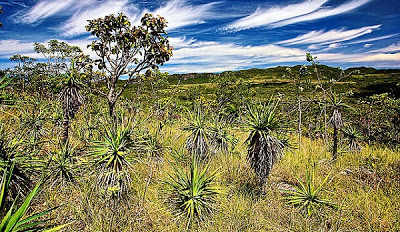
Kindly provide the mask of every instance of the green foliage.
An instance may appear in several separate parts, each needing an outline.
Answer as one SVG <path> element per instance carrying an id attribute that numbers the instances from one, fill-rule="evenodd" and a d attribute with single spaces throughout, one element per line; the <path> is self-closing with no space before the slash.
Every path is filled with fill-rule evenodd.
<path id="1" fill-rule="evenodd" d="M 280 137 L 287 129 L 285 122 L 281 119 L 277 108 L 279 104 L 279 100 L 274 101 L 270 100 L 267 104 L 258 104 L 248 105 L 248 114 L 244 116 L 243 123 L 244 129 L 250 133 L 246 141 L 248 144 L 248 159 L 252 167 L 255 171 L 262 183 L 265 183 L 266 179 L 271 171 L 275 163 L 283 156 L 285 145 Z"/>
<path id="2" fill-rule="evenodd" d="M 31 231 L 43 231 L 48 232 L 60 230 L 69 224 L 62 225 L 48 229 L 47 228 L 52 226 L 45 225 L 50 219 L 40 219 L 44 216 L 48 214 L 54 210 L 58 208 L 57 207 L 37 213 L 27 217 L 26 213 L 33 199 L 38 192 L 42 183 L 43 182 L 39 182 L 30 192 L 23 202 L 21 206 L 15 210 L 16 204 L 16 200 L 8 210 L 1 222 L 0 227 L 1 232 Z M 3 209 L 6 197 L 7 197 L 9 187 L 13 173 L 14 167 L 13 163 L 10 168 L 5 170 L 3 176 L 1 184 L 0 201 L 0 208 Z"/>
<path id="3" fill-rule="evenodd" d="M 55 185 L 59 184 L 63 186 L 67 183 L 72 182 L 75 180 L 77 168 L 78 168 L 76 160 L 76 155 L 75 148 L 71 147 L 68 143 L 60 143 L 61 147 L 55 154 L 51 154 L 51 158 L 48 162 L 48 170 L 51 181 L 51 185 Z"/>
<path id="4" fill-rule="evenodd" d="M 237 117 L 241 111 L 245 108 L 245 104 L 255 93 L 250 88 L 250 83 L 246 82 L 243 78 L 238 78 L 230 72 L 225 72 L 214 76 L 213 81 L 218 84 L 215 91 L 217 104 L 220 111 L 219 114 L 223 115 L 227 117 Z"/>
<path id="5" fill-rule="evenodd" d="M 216 179 L 219 174 L 215 171 L 209 173 L 209 167 L 207 164 L 202 171 L 199 168 L 194 155 L 190 166 L 190 170 L 187 174 L 179 164 L 173 165 L 174 172 L 172 174 L 168 174 L 168 178 L 165 182 L 168 187 L 167 191 L 168 195 L 167 202 L 176 220 L 183 220 L 186 224 L 186 229 L 189 229 L 193 222 L 197 220 L 203 221 L 213 213 L 216 211 L 216 197 L 222 192 L 215 184 Z"/>
<path id="6" fill-rule="evenodd" d="M 190 132 L 189 136 L 186 141 L 186 147 L 190 153 L 194 153 L 200 158 L 204 158 L 210 150 L 210 146 L 212 141 L 212 131 L 209 125 L 208 120 L 208 113 L 203 111 L 200 106 L 197 106 L 195 111 L 189 112 L 189 117 L 186 121 L 186 125 L 181 129 L 184 131 Z"/>
<path id="7" fill-rule="evenodd" d="M 308 167 L 306 170 L 306 179 L 304 183 L 297 177 L 297 181 L 300 186 L 291 185 L 296 190 L 287 190 L 285 191 L 291 195 L 285 198 L 289 201 L 286 203 L 298 206 L 303 209 L 307 212 L 308 216 L 311 216 L 318 209 L 322 206 L 326 206 L 336 208 L 336 204 L 335 206 L 330 200 L 321 198 L 321 192 L 325 190 L 323 190 L 324 185 L 329 181 L 330 173 L 326 176 L 321 184 L 317 187 L 315 183 L 315 166 L 310 174 Z"/>
<path id="8" fill-rule="evenodd" d="M 361 133 L 357 128 L 350 125 L 349 125 L 347 126 L 346 126 L 341 130 L 345 139 L 346 139 L 347 144 L 350 151 L 360 151 L 362 148 L 360 144 L 359 144 L 363 137 Z"/>
<path id="9" fill-rule="evenodd" d="M 93 160 L 94 160 L 97 171 L 96 176 L 97 174 L 96 181 L 100 190 L 109 195 L 118 199 L 124 198 L 129 191 L 129 185 L 131 182 L 131 173 L 132 167 L 131 162 L 134 158 L 130 154 L 134 148 L 134 144 L 132 140 L 132 126 L 130 122 L 126 123 L 127 124 L 122 123 L 115 128 L 111 127 L 106 127 L 103 137 L 103 141 L 96 141 L 91 154 Z"/>
<path id="10" fill-rule="evenodd" d="M 104 79 L 107 85 L 107 92 L 100 90 L 97 91 L 108 99 L 110 116 L 116 121 L 115 114 L 115 104 L 126 88 L 141 76 L 140 72 L 150 69 L 156 69 L 158 65 L 162 65 L 172 57 L 172 47 L 169 46 L 168 38 L 164 37 L 166 33 L 165 28 L 167 24 L 166 20 L 161 16 L 155 17 L 146 13 L 141 19 L 141 26 L 132 26 L 126 15 L 120 13 L 116 16 L 112 14 L 101 18 L 90 20 L 85 29 L 95 36 L 99 39 L 93 42 L 88 46 L 101 58 L 93 62 L 98 68 L 98 69 L 106 74 Z M 128 80 L 121 86 L 117 86 L 118 79 L 124 75 L 129 75 Z"/>

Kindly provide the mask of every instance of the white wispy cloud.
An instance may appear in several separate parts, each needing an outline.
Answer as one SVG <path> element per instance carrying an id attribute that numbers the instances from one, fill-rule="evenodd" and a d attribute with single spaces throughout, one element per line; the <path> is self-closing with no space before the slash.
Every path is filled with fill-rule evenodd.
<path id="1" fill-rule="evenodd" d="M 23 10 L 11 16 L 16 23 L 37 24 L 46 19 L 53 16 L 60 16 L 69 17 L 67 21 L 61 24 L 56 30 L 64 37 L 70 37 L 80 35 L 86 33 L 85 27 L 87 20 L 94 19 L 110 14 L 116 14 L 120 12 L 124 12 L 134 24 L 139 24 L 141 16 L 150 10 L 139 10 L 138 6 L 128 0 L 105 0 L 101 1 L 95 0 L 39 0 L 33 7 L 27 10 Z M 212 3 L 197 5 L 193 5 L 184 0 L 171 0 L 150 13 L 163 16 L 168 22 L 168 30 L 172 30 L 190 25 L 204 23 L 206 19 L 213 17 L 212 10 L 217 3 Z"/>
<path id="2" fill-rule="evenodd" d="M 400 42 L 396 43 L 398 44 L 392 44 L 386 47 L 379 49 L 377 49 L 369 51 L 369 53 L 389 53 L 396 52 L 400 51 Z"/>
<path id="3" fill-rule="evenodd" d="M 375 25 L 373 26 L 369 26 L 356 29 L 348 30 L 343 29 L 337 30 L 330 30 L 325 32 L 324 30 L 316 31 L 312 31 L 306 34 L 298 36 L 295 38 L 279 42 L 276 44 L 284 44 L 288 45 L 303 44 L 329 44 L 341 42 L 350 40 L 372 32 L 380 27 L 382 25 Z"/>
<path id="4" fill-rule="evenodd" d="M 228 25 L 225 29 L 237 31 L 251 28 L 263 26 L 267 26 L 277 22 L 299 16 L 308 14 L 317 10 L 324 4 L 329 0 L 308 0 L 301 3 L 284 6 L 274 6 L 270 8 L 264 9 L 259 8 L 252 14 L 236 21 Z"/>
<path id="5" fill-rule="evenodd" d="M 67 9 L 72 6 L 76 3 L 76 0 L 42 0 L 35 4 L 29 11 L 25 11 L 19 12 L 12 16 L 12 18 L 15 22 L 20 23 L 31 24 L 39 22 L 42 20 L 47 18 L 56 14 L 63 13 L 64 10 Z"/>
<path id="6" fill-rule="evenodd" d="M 10 55 L 14 54 L 32 52 L 33 50 L 33 43 L 31 42 L 25 42 L 18 40 L 0 40 L 0 56 L 4 57 L 8 57 Z"/>
<path id="7" fill-rule="evenodd" d="M 309 14 L 293 18 L 281 21 L 281 22 L 274 23 L 270 26 L 272 27 L 282 27 L 288 25 L 297 23 L 302 22 L 310 21 L 319 19 L 333 16 L 342 14 L 347 13 L 360 7 L 371 1 L 372 0 L 352 0 L 348 2 L 343 4 L 336 7 L 327 7 L 323 9 L 321 9 Z"/>
<path id="8" fill-rule="evenodd" d="M 364 43 L 376 41 L 382 40 L 395 37 L 400 35 L 400 33 L 394 33 L 396 34 L 391 34 L 377 37 L 361 40 L 359 40 L 346 43 L 348 44 L 353 44 Z"/>
<path id="9" fill-rule="evenodd" d="M 352 0 L 336 7 L 326 6 L 327 0 L 308 0 L 301 3 L 292 4 L 283 6 L 275 6 L 265 9 L 258 8 L 255 12 L 250 15 L 235 21 L 222 29 L 224 30 L 237 31 L 253 28 L 264 26 L 272 28 L 280 27 L 301 22 L 309 21 L 346 13 L 355 9 L 367 3 L 372 0 Z"/>
<path id="10" fill-rule="evenodd" d="M 91 5 L 91 7 L 87 7 L 80 9 L 69 18 L 59 29 L 62 35 L 67 37 L 79 35 L 86 33 L 85 25 L 87 25 L 87 20 L 100 18 L 110 14 L 115 14 L 126 11 L 129 13 L 137 9 L 132 5 L 130 5 L 128 0 L 108 0 L 98 4 L 99 3 Z"/>
<path id="11" fill-rule="evenodd" d="M 172 30 L 178 28 L 184 27 L 185 26 L 199 24 L 204 23 L 207 18 L 213 17 L 212 10 L 217 3 L 211 3 L 199 5 L 192 5 L 188 4 L 186 0 L 172 0 L 152 13 L 155 15 L 160 15 L 164 17 L 168 22 L 168 28 L 166 29 Z"/>

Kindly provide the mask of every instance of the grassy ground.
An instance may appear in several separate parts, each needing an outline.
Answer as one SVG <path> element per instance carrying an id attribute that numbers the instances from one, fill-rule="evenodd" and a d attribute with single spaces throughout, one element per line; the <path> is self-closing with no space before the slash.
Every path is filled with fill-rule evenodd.
<path id="1" fill-rule="evenodd" d="M 400 201 L 400 154 L 387 148 L 370 147 L 366 145 L 361 152 L 349 153 L 342 153 L 335 163 L 330 162 L 331 156 L 322 141 L 303 138 L 301 147 L 285 154 L 284 158 L 275 166 L 267 183 L 262 187 L 256 184 L 257 180 L 246 159 L 246 146 L 243 142 L 248 134 L 239 131 L 235 132 L 241 142 L 232 153 L 225 154 L 221 153 L 212 155 L 208 161 L 212 170 L 218 169 L 221 173 L 218 182 L 223 192 L 217 199 L 218 212 L 211 218 L 194 226 L 194 231 L 398 231 L 400 227 L 399 217 Z M 115 206 L 109 205 L 94 191 L 93 180 L 94 176 L 90 174 L 90 168 L 82 168 L 80 177 L 76 181 L 65 186 L 54 186 L 45 188 L 36 202 L 35 209 L 44 209 L 52 206 L 63 205 L 53 215 L 59 223 L 75 221 L 67 231 L 183 231 L 184 223 L 176 223 L 165 202 L 167 195 L 163 190 L 167 187 L 163 182 L 173 170 L 171 164 L 176 159 L 186 168 L 190 158 L 186 153 L 180 157 L 175 157 L 167 149 L 157 157 L 141 157 L 141 161 L 134 164 L 134 178 L 131 185 L 132 193 L 128 201 Z M 331 174 L 330 180 L 326 186 L 323 196 L 338 205 L 338 209 L 323 207 L 314 215 L 309 216 L 302 210 L 287 204 L 286 195 L 280 188 L 286 184 L 298 185 L 296 177 L 304 181 L 306 168 L 315 165 L 316 170 L 316 183 L 322 182 L 326 175 Z M 180 121 L 164 128 L 162 143 L 175 150 L 182 150 L 186 135 L 179 130 Z"/>
<path id="2" fill-rule="evenodd" d="M 301 146 L 285 152 L 285 156 L 274 167 L 265 186 L 260 186 L 254 172 L 247 161 L 247 145 L 245 141 L 248 135 L 238 124 L 233 124 L 229 129 L 240 141 L 233 151 L 227 153 L 215 152 L 201 164 L 210 163 L 210 171 L 217 169 L 220 173 L 216 184 L 223 190 L 216 200 L 217 211 L 207 221 L 195 223 L 191 229 L 195 231 L 400 231 L 400 153 L 395 149 L 390 149 L 382 145 L 373 145 L 363 144 L 362 152 L 345 152 L 345 145 L 341 143 L 339 157 L 335 162 L 331 162 L 331 154 L 326 144 L 321 140 L 301 137 Z M 183 102 L 189 102 L 194 97 L 216 98 L 214 94 L 216 86 L 207 75 L 198 80 L 191 79 L 168 86 L 160 90 L 161 96 L 152 96 L 148 90 L 141 92 L 144 101 L 136 97 L 138 89 L 134 86 L 128 90 L 124 102 L 119 103 L 118 110 L 139 123 L 141 132 L 150 133 L 156 131 L 162 123 L 161 131 L 157 138 L 163 147 L 162 152 L 152 156 L 142 153 L 133 153 L 134 159 L 128 200 L 113 204 L 95 187 L 96 167 L 90 161 L 89 153 L 92 148 L 93 141 L 100 140 L 107 120 L 106 103 L 95 97 L 89 99 L 87 104 L 72 121 L 70 133 L 71 143 L 77 151 L 74 163 L 75 169 L 74 181 L 61 184 L 52 184 L 52 176 L 47 182 L 28 213 L 61 206 L 50 214 L 56 224 L 73 222 L 65 231 L 185 231 L 185 225 L 173 216 L 166 202 L 167 196 L 165 180 L 173 171 L 172 165 L 176 162 L 188 169 L 190 157 L 184 146 L 187 136 L 180 128 L 185 124 L 186 111 L 177 111 L 171 121 L 159 121 L 166 115 L 159 115 L 156 111 L 150 110 L 155 101 L 172 94 Z M 26 96 L 21 95 L 13 107 L 3 107 L 0 120 L 8 132 L 8 136 L 22 138 L 25 145 L 18 151 L 22 154 L 32 156 L 46 162 L 60 148 L 59 144 L 62 128 L 62 111 L 60 105 L 51 99 L 41 99 L 31 100 Z M 314 166 L 317 186 L 329 174 L 329 180 L 322 193 L 322 197 L 336 204 L 337 208 L 321 207 L 311 216 L 297 207 L 287 204 L 287 193 L 281 190 L 293 185 L 300 186 L 297 178 L 304 182 L 307 168 L 312 170 Z M 352 90 L 359 99 L 381 91 L 398 92 L 398 76 L 390 74 L 355 75 L 341 82 L 337 85 L 344 91 Z M 268 96 L 282 93 L 288 96 L 294 95 L 294 89 L 290 79 L 282 77 L 282 69 L 265 71 L 251 70 L 255 75 L 245 78 L 260 99 L 264 99 Z M 31 174 L 31 179 L 34 183 L 39 178 L 39 174 Z M 292 133 L 291 141 L 296 143 L 299 139 Z"/>

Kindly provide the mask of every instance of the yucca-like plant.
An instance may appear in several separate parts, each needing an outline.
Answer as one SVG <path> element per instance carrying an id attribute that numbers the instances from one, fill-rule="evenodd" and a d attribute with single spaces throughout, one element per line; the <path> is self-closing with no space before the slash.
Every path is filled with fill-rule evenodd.
<path id="1" fill-rule="evenodd" d="M 227 123 L 218 118 L 213 119 L 210 124 L 211 136 L 212 145 L 215 150 L 218 151 L 226 153 L 234 149 L 238 142 L 238 139 L 233 136 L 235 135 L 230 134 L 228 128 Z"/>
<path id="2" fill-rule="evenodd" d="M 98 187 L 109 195 L 118 199 L 123 199 L 129 191 L 129 185 L 131 182 L 131 174 L 133 157 L 131 155 L 132 149 L 135 147 L 131 137 L 132 133 L 131 123 L 124 124 L 122 123 L 114 128 L 114 126 L 108 127 L 105 128 L 105 133 L 102 141 L 96 141 L 91 154 L 94 160 L 97 171 L 96 183 Z"/>
<path id="3" fill-rule="evenodd" d="M 148 130 L 145 136 L 141 136 L 136 142 L 138 145 L 140 150 L 142 151 L 147 155 L 151 157 L 158 156 L 162 155 L 161 154 L 167 147 L 162 144 L 160 140 L 161 135 L 159 131 L 160 130 L 158 130 L 154 132 L 149 132 Z"/>
<path id="4" fill-rule="evenodd" d="M 359 142 L 363 137 L 361 133 L 358 129 L 350 125 L 345 127 L 341 130 L 344 136 L 347 141 L 348 149 L 351 151 L 359 151 L 363 148 L 362 147 Z"/>
<path id="5" fill-rule="evenodd" d="M 61 149 L 56 152 L 52 154 L 48 164 L 49 175 L 51 180 L 51 185 L 59 184 L 63 186 L 67 183 L 73 182 L 76 176 L 77 166 L 75 159 L 76 154 L 75 153 L 75 149 L 71 147 L 68 143 L 61 143 Z"/>
<path id="6" fill-rule="evenodd" d="M 322 206 L 327 206 L 332 208 L 336 208 L 337 206 L 329 200 L 321 198 L 321 192 L 325 191 L 323 188 L 330 178 L 330 174 L 327 175 L 321 184 L 317 187 L 315 183 L 315 167 L 311 173 L 307 167 L 306 172 L 306 179 L 303 183 L 298 177 L 297 180 L 300 186 L 292 185 L 295 190 L 284 190 L 290 195 L 285 198 L 289 201 L 286 203 L 294 205 L 300 206 L 300 209 L 304 209 L 310 217 L 316 210 Z"/>
<path id="7" fill-rule="evenodd" d="M 75 58 L 71 58 L 71 67 L 69 71 L 65 76 L 66 77 L 63 82 L 65 83 L 63 88 L 59 95 L 59 99 L 63 105 L 63 113 L 64 117 L 63 124 L 63 142 L 66 143 L 68 139 L 68 136 L 70 124 L 70 119 L 74 118 L 80 106 L 84 104 L 84 97 L 80 92 L 81 84 L 79 81 L 79 74 L 77 69 L 75 69 L 75 62 L 76 64 Z"/>
<path id="8" fill-rule="evenodd" d="M 40 219 L 44 216 L 48 214 L 54 210 L 58 208 L 57 207 L 37 213 L 27 217 L 26 213 L 33 199 L 38 192 L 42 183 L 40 182 L 32 189 L 25 199 L 20 207 L 16 208 L 16 201 L 14 201 L 10 208 L 3 214 L 3 209 L 5 209 L 5 201 L 8 194 L 15 165 L 14 162 L 10 167 L 4 170 L 4 172 L 1 183 L 0 202 L 0 207 L 2 215 L 4 215 L 0 225 L 0 232 L 18 232 L 29 231 L 36 232 L 38 231 L 51 232 L 60 230 L 69 224 L 65 224 L 48 229 L 49 227 L 48 222 L 52 219 Z"/>
<path id="9" fill-rule="evenodd" d="M 197 165 L 195 156 L 193 156 L 189 172 L 185 172 L 179 164 L 173 165 L 174 172 L 172 174 L 168 174 L 168 178 L 165 182 L 168 188 L 166 190 L 168 195 L 167 202 L 176 220 L 184 221 L 186 225 L 186 229 L 189 229 L 194 221 L 203 221 L 210 216 L 216 211 L 216 198 L 221 192 L 220 188 L 218 188 L 215 182 L 218 175 L 217 171 L 209 172 L 209 168 L 207 164 L 202 171 Z"/>
<path id="10" fill-rule="evenodd" d="M 181 129 L 184 131 L 190 132 L 190 134 L 186 141 L 186 147 L 190 153 L 196 154 L 198 158 L 204 158 L 209 151 L 212 140 L 212 131 L 207 120 L 208 114 L 202 111 L 201 107 L 197 107 L 196 110 L 189 113 L 189 117 L 186 121 L 186 125 Z"/>
<path id="11" fill-rule="evenodd" d="M 349 107 L 342 101 L 340 93 L 339 95 L 333 92 L 331 92 L 328 105 L 329 106 L 333 108 L 333 111 L 331 116 L 329 120 L 329 124 L 333 127 L 333 141 L 332 160 L 336 160 L 338 152 L 338 132 L 343 126 L 343 121 L 341 113 L 339 110 L 342 107 Z"/>
<path id="12" fill-rule="evenodd" d="M 37 148 L 38 144 L 39 146 L 40 141 L 43 136 L 47 135 L 47 131 L 45 127 L 46 120 L 47 114 L 41 109 L 40 105 L 39 105 L 35 103 L 31 109 L 24 109 L 21 111 L 22 113 L 20 117 L 20 123 L 21 121 L 20 129 L 22 133 L 28 140 L 28 145 L 34 147 L 32 148 Z"/>
<path id="13" fill-rule="evenodd" d="M 244 117 L 243 122 L 244 127 L 250 134 L 247 139 L 248 145 L 248 159 L 252 167 L 260 179 L 261 183 L 265 183 L 265 182 L 275 163 L 283 156 L 286 145 L 286 141 L 281 141 L 280 139 L 287 129 L 286 125 L 279 117 L 277 108 L 280 100 L 273 101 L 271 100 L 266 104 L 248 105 L 248 114 Z"/>

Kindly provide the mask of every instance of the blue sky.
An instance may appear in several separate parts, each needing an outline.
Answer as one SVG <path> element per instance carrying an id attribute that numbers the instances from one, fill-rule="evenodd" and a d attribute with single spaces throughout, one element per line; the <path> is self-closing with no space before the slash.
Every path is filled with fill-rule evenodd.
<path id="1" fill-rule="evenodd" d="M 311 52 L 323 64 L 345 68 L 356 66 L 369 66 L 377 68 L 400 68 L 400 0 L 294 0 L 290 1 L 254 0 L 243 1 L 235 0 L 215 1 L 195 0 L 191 1 L 179 0 L 162 1 L 156 0 L 52 0 L 0 1 L 5 13 L 0 15 L 0 19 L 4 25 L 0 30 L 0 69 L 15 65 L 7 60 L 11 55 L 19 53 L 41 59 L 40 55 L 33 52 L 33 42 L 45 43 L 51 39 L 57 39 L 80 47 L 93 56 L 93 52 L 86 49 L 86 45 L 95 38 L 85 31 L 86 20 L 97 18 L 113 13 L 123 12 L 137 25 L 141 16 L 146 12 L 163 15 L 168 21 L 167 31 L 174 49 L 174 56 L 160 70 L 172 73 L 201 72 L 217 72 L 253 68 L 265 68 L 280 65 L 305 64 L 305 52 Z"/>

